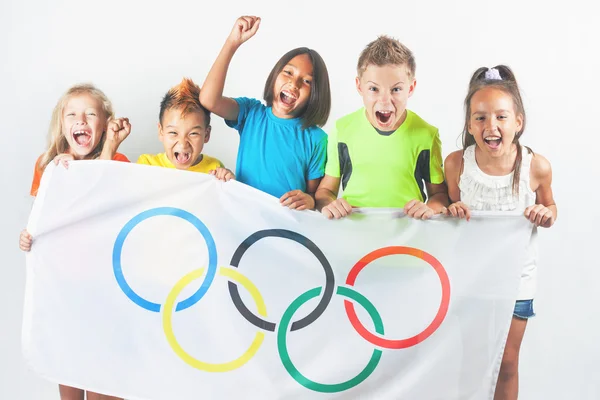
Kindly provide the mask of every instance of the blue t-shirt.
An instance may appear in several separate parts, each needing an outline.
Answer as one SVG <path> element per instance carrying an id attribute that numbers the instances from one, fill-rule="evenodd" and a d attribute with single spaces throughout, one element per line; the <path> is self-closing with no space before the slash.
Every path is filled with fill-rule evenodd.
<path id="1" fill-rule="evenodd" d="M 271 107 L 267 107 L 257 100 L 243 97 L 235 99 L 239 106 L 239 113 L 237 121 L 226 120 L 227 125 L 239 131 L 240 135 L 240 143 L 238 151 L 236 174 L 237 180 L 277 197 L 281 197 L 285 193 L 289 191 L 299 189 L 306 192 L 306 181 L 322 178 L 324 174 L 327 148 L 327 135 L 323 130 L 315 126 L 302 130 L 302 122 L 300 118 L 288 119 L 282 119 L 275 116 L 272 112 Z"/>

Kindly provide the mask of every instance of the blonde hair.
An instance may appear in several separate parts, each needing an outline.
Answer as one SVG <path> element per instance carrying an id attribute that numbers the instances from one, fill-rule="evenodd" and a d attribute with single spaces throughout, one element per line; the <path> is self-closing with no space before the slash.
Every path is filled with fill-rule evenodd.
<path id="1" fill-rule="evenodd" d="M 74 97 L 83 94 L 87 94 L 93 97 L 101 103 L 107 124 L 114 116 L 112 104 L 103 92 L 91 84 L 78 84 L 70 88 L 61 96 L 53 110 L 48 135 L 48 148 L 41 158 L 38 167 L 43 170 L 58 154 L 65 153 L 70 148 L 66 138 L 63 133 L 63 112 L 69 100 Z M 96 147 L 87 157 L 91 159 L 98 157 L 104 144 L 107 132 L 103 132 L 101 139 Z"/>
<path id="2" fill-rule="evenodd" d="M 371 42 L 364 48 L 359 57 L 357 65 L 357 73 L 360 78 L 369 65 L 375 65 L 381 67 L 387 65 L 401 66 L 405 65 L 411 78 L 415 78 L 416 66 L 416 62 L 413 54 L 411 50 L 397 40 L 386 35 L 382 35 L 375 40 Z"/>

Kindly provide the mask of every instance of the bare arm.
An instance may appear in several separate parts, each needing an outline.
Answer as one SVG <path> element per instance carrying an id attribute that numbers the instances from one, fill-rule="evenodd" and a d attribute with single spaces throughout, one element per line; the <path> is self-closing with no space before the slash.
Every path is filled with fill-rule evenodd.
<path id="1" fill-rule="evenodd" d="M 462 163 L 463 151 L 456 151 L 448 155 L 444 163 L 444 171 L 448 192 L 449 202 L 454 203 L 460 201 L 460 192 L 458 184 L 459 184 L 460 176 L 462 172 Z"/>
<path id="2" fill-rule="evenodd" d="M 307 181 L 306 192 L 304 192 L 298 189 L 287 192 L 281 196 L 280 201 L 282 205 L 291 208 L 289 209 L 304 210 L 313 210 L 315 206 L 315 200 L 314 196 L 320 181 L 321 181 L 321 178 Z"/>
<path id="3" fill-rule="evenodd" d="M 131 131 L 131 125 L 129 122 L 128 118 L 120 118 L 112 120 L 108 123 L 105 142 L 100 155 L 98 159 L 108 160 L 112 160 L 114 157 L 121 143 L 127 138 Z"/>
<path id="4" fill-rule="evenodd" d="M 442 184 L 436 184 L 426 183 L 426 188 L 429 198 L 427 201 L 427 206 L 433 210 L 435 214 L 439 214 L 444 212 L 446 208 L 449 204 L 447 187 L 444 181 Z"/>
<path id="5" fill-rule="evenodd" d="M 314 200 L 316 192 L 322 180 L 322 178 L 317 178 L 319 179 L 315 179 L 309 180 L 307 182 L 307 186 L 306 191 Z"/>
<path id="6" fill-rule="evenodd" d="M 316 208 L 319 212 L 324 207 L 328 205 L 332 202 L 336 200 L 339 192 L 340 178 L 333 177 L 326 174 L 322 179 L 315 192 Z"/>
<path id="7" fill-rule="evenodd" d="M 532 189 L 535 188 L 536 196 L 536 205 L 528 207 L 525 211 L 525 216 L 533 223 L 539 226 L 546 227 L 551 227 L 554 223 L 557 217 L 557 207 L 554 200 L 551 186 L 552 180 L 552 171 L 551 166 L 547 159 L 537 153 L 532 159 L 530 175 L 531 177 Z"/>
<path id="8" fill-rule="evenodd" d="M 463 165 L 463 151 L 455 151 L 447 157 L 444 163 L 444 167 L 446 182 L 448 190 L 448 196 L 450 204 L 448 207 L 448 211 L 452 216 L 469 220 L 471 215 L 468 206 L 461 202 L 459 185 L 460 177 L 462 173 Z"/>
<path id="9" fill-rule="evenodd" d="M 257 31 L 260 24 L 260 18 L 252 16 L 245 16 L 237 19 L 235 24 L 231 32 L 207 76 L 200 92 L 200 102 L 206 109 L 218 115 L 226 120 L 236 120 L 239 113 L 239 107 L 237 103 L 234 99 L 223 96 L 223 90 L 229 66 L 233 56 L 241 44 L 253 36 Z"/>
<path id="10" fill-rule="evenodd" d="M 336 219 L 342 218 L 352 213 L 352 206 L 344 199 L 338 197 L 340 182 L 340 178 L 327 175 L 325 175 L 321 181 L 315 193 L 316 209 L 329 219 L 335 218 Z"/>

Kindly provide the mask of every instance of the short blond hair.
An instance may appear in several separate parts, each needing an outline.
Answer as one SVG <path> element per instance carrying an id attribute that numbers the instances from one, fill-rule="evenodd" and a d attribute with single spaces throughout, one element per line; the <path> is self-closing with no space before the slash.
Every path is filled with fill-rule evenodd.
<path id="1" fill-rule="evenodd" d="M 416 67 L 416 62 L 412 51 L 397 40 L 386 35 L 381 35 L 375 40 L 369 43 L 360 54 L 357 66 L 357 73 L 360 78 L 369 65 L 383 66 L 387 65 L 406 66 L 411 79 L 415 77 Z"/>
<path id="2" fill-rule="evenodd" d="M 64 109 L 71 98 L 83 94 L 87 94 L 93 97 L 99 101 L 102 107 L 107 124 L 114 116 L 112 105 L 110 101 L 102 91 L 91 84 L 86 83 L 73 86 L 66 91 L 59 99 L 53 111 L 48 134 L 48 148 L 41 158 L 38 167 L 43 170 L 57 155 L 67 152 L 69 145 L 66 138 L 63 133 L 63 124 L 62 122 Z M 95 158 L 99 156 L 102 150 L 106 137 L 106 132 L 103 132 L 101 139 L 95 149 L 90 153 L 89 158 Z"/>

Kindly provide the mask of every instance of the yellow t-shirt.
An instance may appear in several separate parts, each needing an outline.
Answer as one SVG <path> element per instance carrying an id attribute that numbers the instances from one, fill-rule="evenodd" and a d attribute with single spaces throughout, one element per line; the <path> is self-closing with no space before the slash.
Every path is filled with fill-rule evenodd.
<path id="1" fill-rule="evenodd" d="M 141 164 L 155 166 L 170 168 L 174 169 L 175 167 L 165 154 L 167 153 L 162 153 L 154 155 L 148 154 L 143 154 L 137 159 L 137 164 Z M 196 172 L 207 173 L 215 169 L 223 166 L 223 164 L 217 159 L 203 154 L 201 162 L 188 168 L 187 171 Z"/>

